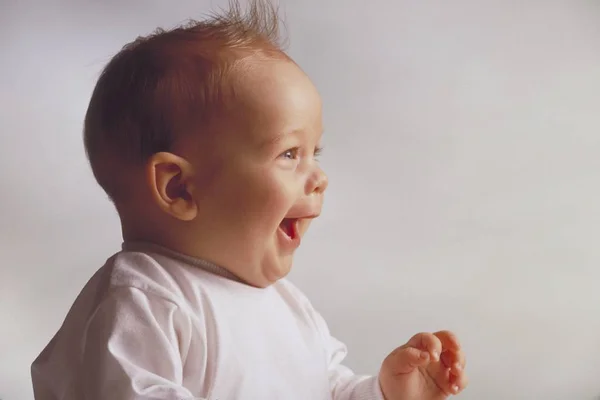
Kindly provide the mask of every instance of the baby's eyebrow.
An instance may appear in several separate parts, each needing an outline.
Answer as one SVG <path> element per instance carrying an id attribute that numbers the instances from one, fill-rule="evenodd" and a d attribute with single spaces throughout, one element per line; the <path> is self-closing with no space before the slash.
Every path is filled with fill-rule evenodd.
<path id="1" fill-rule="evenodd" d="M 268 138 L 261 143 L 261 148 L 266 148 L 275 147 L 283 141 L 284 139 L 288 137 L 297 135 L 302 132 L 302 130 L 296 129 L 295 130 L 289 131 L 282 131 L 279 133 L 273 136 Z"/>
<path id="2" fill-rule="evenodd" d="M 302 129 L 295 129 L 290 131 L 282 131 L 276 135 L 272 137 L 266 139 L 260 144 L 261 148 L 268 148 L 275 147 L 281 143 L 285 139 L 288 137 L 298 136 L 305 131 Z M 319 135 L 322 136 L 324 132 L 322 130 Z"/>

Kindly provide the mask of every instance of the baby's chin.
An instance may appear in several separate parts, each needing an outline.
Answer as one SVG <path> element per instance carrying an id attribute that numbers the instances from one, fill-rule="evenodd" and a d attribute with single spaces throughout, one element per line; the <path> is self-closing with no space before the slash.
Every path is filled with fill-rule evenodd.
<path id="1" fill-rule="evenodd" d="M 259 286 L 265 287 L 270 285 L 287 276 L 291 270 L 293 262 L 293 254 L 288 255 L 277 257 L 276 262 L 269 262 L 264 264 L 261 273 L 263 279 L 260 280 L 264 281 Z"/>

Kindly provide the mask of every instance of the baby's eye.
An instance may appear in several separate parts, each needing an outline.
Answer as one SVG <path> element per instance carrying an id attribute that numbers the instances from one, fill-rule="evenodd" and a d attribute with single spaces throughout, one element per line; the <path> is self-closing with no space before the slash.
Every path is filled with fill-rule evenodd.
<path id="1" fill-rule="evenodd" d="M 298 157 L 298 148 L 294 148 L 292 149 L 286 150 L 285 152 L 280 155 L 280 157 L 288 159 L 297 159 Z"/>

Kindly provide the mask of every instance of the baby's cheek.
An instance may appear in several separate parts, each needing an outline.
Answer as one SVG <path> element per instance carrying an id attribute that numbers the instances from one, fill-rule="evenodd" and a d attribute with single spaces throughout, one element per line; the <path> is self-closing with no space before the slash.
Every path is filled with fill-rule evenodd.
<path id="1" fill-rule="evenodd" d="M 298 198 L 297 191 L 290 183 L 279 179 L 267 178 L 256 186 L 261 188 L 260 189 L 263 207 L 272 213 L 277 214 L 286 214 L 294 204 Z"/>

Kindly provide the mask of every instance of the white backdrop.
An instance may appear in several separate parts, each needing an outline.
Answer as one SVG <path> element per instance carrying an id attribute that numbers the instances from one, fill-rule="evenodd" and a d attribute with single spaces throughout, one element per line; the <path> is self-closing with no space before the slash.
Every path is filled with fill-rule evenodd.
<path id="1" fill-rule="evenodd" d="M 325 101 L 326 141 L 323 162 L 331 181 L 323 217 L 315 223 L 296 260 L 291 278 L 306 292 L 327 319 L 334 334 L 350 345 L 349 364 L 359 372 L 376 373 L 383 356 L 418 331 L 448 328 L 458 332 L 468 353 L 471 387 L 459 398 L 470 400 L 591 400 L 600 396 L 600 188 L 600 5 L 599 1 L 550 1 L 286 0 L 285 6 L 291 41 L 290 53 L 316 82 Z M 98 71 L 123 44 L 160 26 L 168 27 L 209 10 L 208 0 L 45 1 L 1 0 L 0 32 L 0 399 L 11 400 L 31 399 L 29 365 L 57 329 L 82 285 L 121 243 L 117 215 L 94 182 L 84 156 L 81 137 L 82 120 Z"/>

